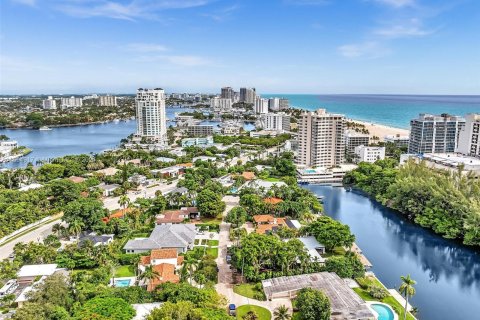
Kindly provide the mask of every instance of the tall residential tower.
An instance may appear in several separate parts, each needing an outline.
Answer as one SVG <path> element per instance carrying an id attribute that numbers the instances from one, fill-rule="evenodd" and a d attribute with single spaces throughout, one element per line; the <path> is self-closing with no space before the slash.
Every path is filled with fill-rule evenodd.
<path id="1" fill-rule="evenodd" d="M 345 146 L 344 133 L 346 124 L 344 115 L 327 113 L 325 109 L 320 109 L 314 112 L 306 112 L 302 113 L 298 126 L 298 154 L 296 160 L 297 164 L 312 167 L 321 167 L 328 168 L 342 164 L 344 162 L 345 150 Z"/>
<path id="2" fill-rule="evenodd" d="M 463 154 L 471 156 L 480 157 L 480 114 L 469 114 L 465 116 L 466 121 L 465 126 L 460 132 L 459 135 L 459 139 L 457 151 Z"/>
<path id="3" fill-rule="evenodd" d="M 465 126 L 465 119 L 462 117 L 445 114 L 440 115 L 420 114 L 418 118 L 410 121 L 411 127 L 408 153 L 413 154 L 436 153 L 442 153 L 455 152 L 458 144 L 458 138 L 460 130 Z"/>
<path id="4" fill-rule="evenodd" d="M 135 98 L 136 106 L 137 134 L 143 137 L 162 143 L 166 143 L 166 131 L 167 133 L 166 124 L 165 101 L 165 94 L 164 90 L 160 88 L 152 89 L 145 89 L 141 88 L 137 90 L 136 100 Z"/>

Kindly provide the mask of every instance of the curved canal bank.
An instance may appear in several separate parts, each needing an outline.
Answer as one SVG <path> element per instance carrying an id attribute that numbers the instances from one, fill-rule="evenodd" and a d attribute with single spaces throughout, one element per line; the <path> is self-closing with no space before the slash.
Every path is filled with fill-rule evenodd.
<path id="1" fill-rule="evenodd" d="M 397 288 L 400 284 L 400 276 L 410 274 L 417 282 L 416 288 L 417 292 L 411 301 L 412 305 L 419 308 L 418 318 L 422 320 L 436 320 L 477 319 L 480 308 L 480 253 L 455 242 L 440 237 L 429 231 L 406 220 L 398 213 L 379 204 L 365 196 L 354 191 L 348 192 L 344 188 L 314 185 L 307 185 L 306 188 L 319 195 L 323 195 L 325 211 L 331 217 L 349 225 L 352 231 L 356 236 L 356 241 L 366 256 L 373 264 L 372 270 L 383 284 L 390 288 Z"/>

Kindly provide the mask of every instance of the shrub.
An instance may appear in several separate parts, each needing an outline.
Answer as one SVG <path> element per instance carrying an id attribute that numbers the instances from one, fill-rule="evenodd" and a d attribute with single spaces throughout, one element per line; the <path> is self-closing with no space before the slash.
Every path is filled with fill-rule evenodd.
<path id="1" fill-rule="evenodd" d="M 380 300 L 388 296 L 388 292 L 383 288 L 377 285 L 371 285 L 368 289 L 368 293 L 373 297 Z"/>

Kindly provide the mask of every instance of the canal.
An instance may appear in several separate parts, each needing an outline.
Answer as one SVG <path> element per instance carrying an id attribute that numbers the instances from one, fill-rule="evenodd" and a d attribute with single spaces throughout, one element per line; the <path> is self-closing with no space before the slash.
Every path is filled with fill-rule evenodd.
<path id="1" fill-rule="evenodd" d="M 480 319 L 480 253 L 455 242 L 443 238 L 404 219 L 401 215 L 354 191 L 347 191 L 343 188 L 326 186 L 310 185 L 304 186 L 316 194 L 325 196 L 324 205 L 326 214 L 350 226 L 351 230 L 356 236 L 356 242 L 373 265 L 372 270 L 383 283 L 389 288 L 397 288 L 400 284 L 400 276 L 409 274 L 417 281 L 416 294 L 410 302 L 419 309 L 418 318 L 424 320 L 433 320 Z"/>

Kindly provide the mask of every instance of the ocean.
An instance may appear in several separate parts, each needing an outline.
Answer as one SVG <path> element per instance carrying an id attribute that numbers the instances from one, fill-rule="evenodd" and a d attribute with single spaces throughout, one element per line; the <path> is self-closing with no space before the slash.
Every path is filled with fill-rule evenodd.
<path id="1" fill-rule="evenodd" d="M 283 97 L 289 99 L 291 107 L 313 110 L 324 108 L 329 112 L 345 114 L 348 118 L 392 126 L 393 127 L 409 129 L 409 121 L 414 118 L 420 113 L 440 114 L 445 113 L 464 116 L 469 113 L 480 113 L 480 95 L 470 96 L 415 95 L 384 95 L 356 94 L 334 95 L 298 94 L 262 94 L 263 98 L 276 97 Z"/>

